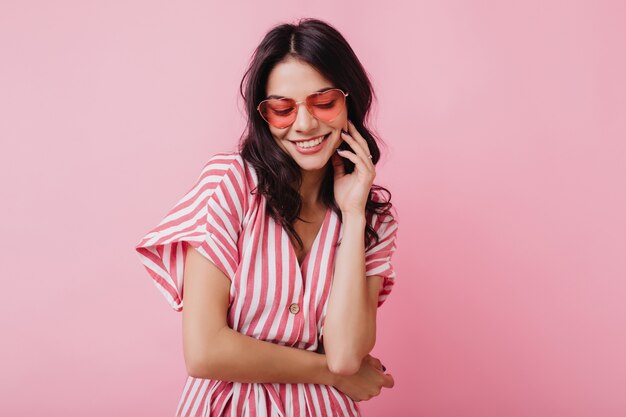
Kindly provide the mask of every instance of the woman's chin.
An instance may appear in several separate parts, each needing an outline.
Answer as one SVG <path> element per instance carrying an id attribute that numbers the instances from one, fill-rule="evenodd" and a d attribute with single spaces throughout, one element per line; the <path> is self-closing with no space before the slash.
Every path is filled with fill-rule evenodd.
<path id="1" fill-rule="evenodd" d="M 316 161 L 307 160 L 295 159 L 296 163 L 298 164 L 302 171 L 312 172 L 316 172 L 325 169 L 329 158 L 322 159 L 322 157 L 318 157 Z"/>

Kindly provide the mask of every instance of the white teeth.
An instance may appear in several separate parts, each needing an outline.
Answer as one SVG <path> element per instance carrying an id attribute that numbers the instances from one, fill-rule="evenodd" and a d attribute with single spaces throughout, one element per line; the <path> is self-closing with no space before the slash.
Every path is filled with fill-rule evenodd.
<path id="1" fill-rule="evenodd" d="M 297 142 L 296 145 L 302 148 L 309 148 L 317 145 L 321 143 L 325 138 L 325 136 L 323 136 L 319 138 L 314 140 L 310 140 L 305 142 Z"/>

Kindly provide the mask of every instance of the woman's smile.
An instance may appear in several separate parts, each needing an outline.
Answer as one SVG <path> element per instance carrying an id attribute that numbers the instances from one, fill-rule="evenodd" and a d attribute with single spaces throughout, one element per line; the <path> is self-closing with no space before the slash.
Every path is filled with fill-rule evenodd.
<path id="1" fill-rule="evenodd" d="M 316 137 L 316 138 L 305 140 L 292 141 L 292 143 L 299 152 L 306 155 L 312 154 L 317 152 L 323 148 L 330 134 L 329 132 L 328 134 Z"/>

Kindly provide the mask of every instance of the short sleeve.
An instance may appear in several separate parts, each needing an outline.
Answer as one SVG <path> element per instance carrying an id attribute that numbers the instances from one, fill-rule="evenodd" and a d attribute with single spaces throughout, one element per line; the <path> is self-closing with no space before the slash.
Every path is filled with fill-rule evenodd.
<path id="1" fill-rule="evenodd" d="M 247 202 L 245 190 L 246 179 L 243 160 L 238 153 L 224 153 L 214 155 L 205 164 L 193 187 L 181 198 L 160 222 L 141 239 L 135 248 L 143 265 L 156 286 L 174 310 L 181 311 L 183 307 L 183 277 L 186 252 L 183 241 L 189 244 L 214 264 L 232 281 L 235 275 L 239 261 L 238 241 Z"/>
<path id="2" fill-rule="evenodd" d="M 396 242 L 398 226 L 397 219 L 390 214 L 386 215 L 373 214 L 370 224 L 377 233 L 379 237 L 378 244 L 374 239 L 365 253 L 365 262 L 366 276 L 379 276 L 383 277 L 383 282 L 378 299 L 378 308 L 382 305 L 392 290 L 395 280 L 395 271 L 392 262 L 392 256 L 396 249 Z"/>

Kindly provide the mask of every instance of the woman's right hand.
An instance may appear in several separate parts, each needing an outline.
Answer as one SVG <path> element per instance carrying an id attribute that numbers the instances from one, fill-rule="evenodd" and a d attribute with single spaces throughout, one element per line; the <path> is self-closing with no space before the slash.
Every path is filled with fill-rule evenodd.
<path id="1" fill-rule="evenodd" d="M 342 375 L 336 375 L 336 382 L 332 385 L 357 402 L 371 399 L 373 397 L 379 395 L 382 387 L 391 388 L 395 385 L 392 375 L 384 373 L 380 360 L 368 354 L 362 361 L 360 369 L 356 374 L 348 376 Z"/>

